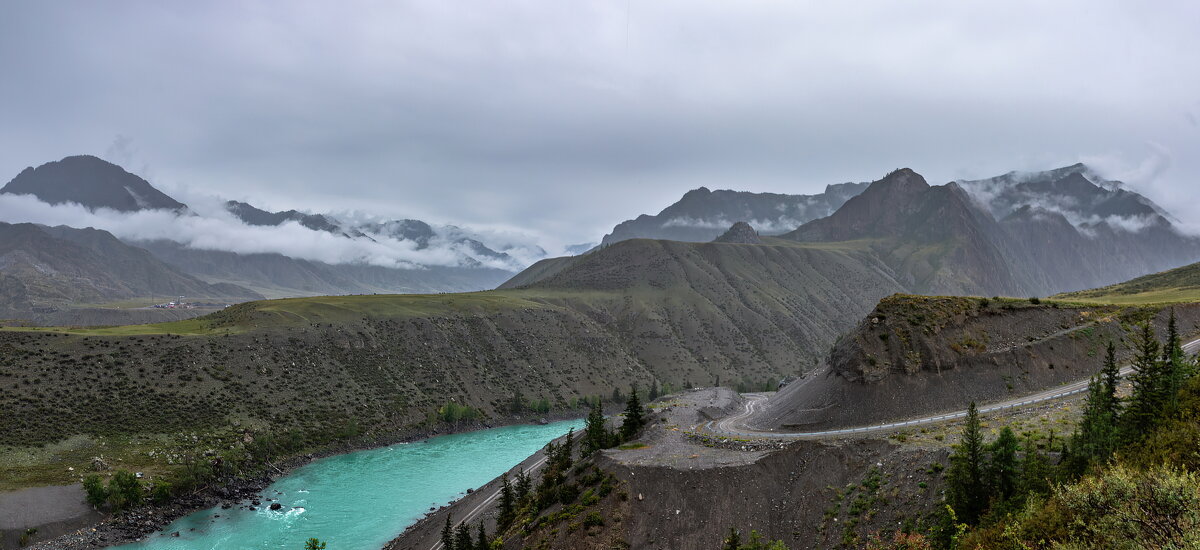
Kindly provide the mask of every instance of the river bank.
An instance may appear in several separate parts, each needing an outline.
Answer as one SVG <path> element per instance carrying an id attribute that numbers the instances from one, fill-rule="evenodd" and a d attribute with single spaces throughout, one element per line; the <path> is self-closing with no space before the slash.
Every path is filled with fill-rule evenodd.
<path id="1" fill-rule="evenodd" d="M 309 454 L 292 456 L 276 464 L 267 472 L 255 477 L 231 479 L 222 484 L 211 486 L 202 491 L 177 497 L 165 505 L 146 505 L 116 517 L 110 516 L 102 520 L 49 540 L 42 540 L 27 547 L 38 549 L 93 550 L 138 541 L 153 533 L 161 530 L 175 520 L 197 511 L 218 506 L 224 509 L 234 508 L 241 502 L 256 498 L 268 486 L 299 468 L 318 459 L 410 442 L 425 440 L 438 436 L 467 433 L 494 428 L 527 424 L 536 424 L 580 418 L 577 411 L 533 417 L 507 417 L 501 422 L 482 422 L 464 423 L 451 427 L 443 426 L 380 437 L 364 438 L 319 450 Z"/>

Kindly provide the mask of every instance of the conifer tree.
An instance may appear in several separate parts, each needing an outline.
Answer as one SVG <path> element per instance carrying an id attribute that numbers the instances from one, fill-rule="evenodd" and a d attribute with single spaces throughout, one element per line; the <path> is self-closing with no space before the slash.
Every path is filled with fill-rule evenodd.
<path id="1" fill-rule="evenodd" d="M 587 418 L 583 440 L 581 447 L 581 451 L 584 456 L 589 455 L 597 451 L 608 447 L 611 435 L 606 426 L 606 421 L 601 408 L 598 403 L 591 408 Z"/>
<path id="2" fill-rule="evenodd" d="M 1024 446 L 1025 453 L 1021 463 L 1021 475 L 1019 485 L 1019 494 L 1025 496 L 1036 494 L 1046 494 L 1050 489 L 1050 479 L 1053 472 L 1046 456 L 1037 446 L 1033 438 L 1028 438 Z"/>
<path id="3" fill-rule="evenodd" d="M 961 440 L 951 457 L 951 467 L 947 474 L 947 500 L 959 518 L 967 524 L 972 524 L 980 517 L 987 503 L 987 492 L 983 476 L 983 466 L 984 444 L 976 405 L 973 401 L 969 407 L 966 423 Z"/>
<path id="4" fill-rule="evenodd" d="M 1117 395 L 1117 391 L 1120 381 L 1120 370 L 1117 364 L 1115 356 L 1115 344 L 1110 340 L 1107 347 L 1104 365 L 1101 371 L 1101 375 L 1104 385 L 1103 391 L 1105 396 L 1105 404 L 1114 424 L 1120 413 L 1120 399 Z"/>
<path id="5" fill-rule="evenodd" d="M 470 526 L 465 521 L 460 523 L 457 529 L 457 533 L 455 539 L 455 550 L 475 550 L 475 542 L 472 536 Z"/>
<path id="6" fill-rule="evenodd" d="M 1064 462 L 1072 475 L 1082 475 L 1090 465 L 1106 462 L 1116 447 L 1117 430 L 1116 420 L 1111 411 L 1111 404 L 1115 396 L 1109 393 L 1109 384 L 1102 374 L 1089 381 L 1088 396 L 1082 418 L 1070 442 L 1070 454 Z"/>
<path id="7" fill-rule="evenodd" d="M 518 502 L 522 502 L 530 495 L 532 488 L 532 480 L 527 471 L 521 470 L 518 474 L 514 486 L 516 499 Z"/>
<path id="8" fill-rule="evenodd" d="M 574 430 L 573 427 L 569 429 L 568 433 L 565 437 L 563 444 L 560 446 L 558 459 L 561 469 L 565 471 L 570 468 L 573 460 L 573 453 L 575 441 Z"/>
<path id="9" fill-rule="evenodd" d="M 509 481 L 506 473 L 501 476 L 502 480 L 499 503 L 499 512 L 497 520 L 498 528 L 503 529 L 509 526 L 515 517 L 516 499 L 513 488 Z"/>
<path id="10" fill-rule="evenodd" d="M 621 428 L 621 434 L 623 439 L 627 441 L 636 437 L 645 423 L 644 414 L 644 410 L 640 403 L 637 393 L 637 387 L 633 386 L 626 403 L 625 416 Z"/>
<path id="11" fill-rule="evenodd" d="M 1132 389 L 1127 405 L 1121 415 L 1121 443 L 1126 444 L 1138 441 L 1148 432 L 1162 407 L 1165 387 L 1162 364 L 1159 354 L 1160 347 L 1152 328 L 1148 322 L 1141 325 L 1141 332 L 1135 343 L 1137 353 L 1134 363 L 1134 372 L 1130 378 Z"/>
<path id="12" fill-rule="evenodd" d="M 476 546 L 475 550 L 489 550 L 490 548 L 489 539 L 483 522 L 481 521 L 478 526 L 478 532 Z"/>
<path id="13" fill-rule="evenodd" d="M 989 484 L 992 490 L 992 496 L 999 502 L 1007 501 L 1015 494 L 1019 477 L 1018 461 L 1016 455 L 1019 445 L 1018 441 L 1011 428 L 1005 426 L 1001 431 L 998 437 L 988 448 L 989 455 L 988 472 Z"/>
<path id="14" fill-rule="evenodd" d="M 648 400 L 653 401 L 659 397 L 660 393 L 658 384 L 657 379 L 653 379 L 650 387 Z"/>
<path id="15" fill-rule="evenodd" d="M 1186 377 L 1187 365 L 1186 367 L 1187 358 L 1182 346 L 1182 341 L 1178 331 L 1174 309 L 1172 308 L 1169 315 L 1167 340 L 1163 348 L 1162 366 L 1163 372 L 1163 406 L 1162 415 L 1168 415 L 1175 411 L 1178 406 L 1179 392 L 1182 388 Z"/>
<path id="16" fill-rule="evenodd" d="M 456 550 L 454 533 L 452 524 L 451 515 L 447 512 L 446 520 L 441 533 L 441 541 L 443 550 Z"/>

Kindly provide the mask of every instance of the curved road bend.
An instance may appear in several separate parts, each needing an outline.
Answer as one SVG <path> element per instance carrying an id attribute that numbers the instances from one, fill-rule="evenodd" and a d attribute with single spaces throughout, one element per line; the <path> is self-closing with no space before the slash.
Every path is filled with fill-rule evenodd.
<path id="1" fill-rule="evenodd" d="M 742 412 L 730 417 L 696 426 L 714 435 L 725 435 L 782 439 L 814 439 L 835 437 L 848 434 L 888 430 L 904 427 L 946 421 L 966 416 L 966 410 L 903 421 L 868 426 L 813 432 L 767 432 L 751 430 L 743 423 L 759 409 L 767 396 L 760 394 L 744 394 L 748 399 Z M 981 414 L 1039 403 L 1074 395 L 1086 391 L 1090 378 L 1049 390 L 1010 400 L 987 405 L 978 409 Z M 499 488 L 476 505 L 455 524 L 472 521 L 501 495 Z M 543 455 L 524 469 L 531 475 L 547 461 Z M 1183 347 L 1186 353 L 1195 353 L 1200 346 L 1200 338 L 1186 343 Z M 1131 365 L 1120 370 L 1122 378 L 1134 371 Z M 439 541 L 431 546 L 431 550 L 442 550 L 443 544 Z"/>
<path id="2" fill-rule="evenodd" d="M 968 414 L 965 410 L 888 423 L 840 429 L 808 432 L 783 432 L 754 430 L 746 426 L 745 420 L 753 416 L 765 401 L 767 396 L 760 394 L 744 394 L 748 399 L 742 412 L 736 415 L 717 421 L 711 421 L 694 427 L 715 435 L 721 435 L 779 439 L 813 439 L 828 438 L 858 433 L 892 430 L 911 426 L 935 423 L 962 418 Z M 978 411 L 982 414 L 1020 407 L 1068 397 L 1087 391 L 1090 377 L 1052 389 L 978 407 Z M 1193 354 L 1200 348 L 1200 338 L 1187 343 L 1182 346 L 1186 353 Z M 1126 366 L 1119 371 L 1122 377 L 1128 376 L 1135 369 L 1131 366 Z"/>

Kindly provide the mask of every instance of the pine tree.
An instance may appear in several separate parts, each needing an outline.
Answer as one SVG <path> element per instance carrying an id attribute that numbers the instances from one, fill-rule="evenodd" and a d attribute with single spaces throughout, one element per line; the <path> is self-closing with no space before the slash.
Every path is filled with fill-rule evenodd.
<path id="1" fill-rule="evenodd" d="M 575 444 L 574 428 L 573 427 L 569 429 L 568 433 L 565 437 L 563 444 L 560 446 L 559 463 L 563 471 L 569 469 L 573 461 L 574 444 Z"/>
<path id="2" fill-rule="evenodd" d="M 611 439 L 611 435 L 606 426 L 606 421 L 601 408 L 598 403 L 591 408 L 587 418 L 583 440 L 581 447 L 581 451 L 584 456 L 589 455 L 597 451 L 608 447 Z"/>
<path id="3" fill-rule="evenodd" d="M 633 386 L 626 403 L 625 416 L 621 428 L 621 434 L 623 439 L 627 441 L 635 438 L 645 423 L 644 410 L 641 405 L 637 393 L 637 387 Z"/>
<path id="4" fill-rule="evenodd" d="M 475 543 L 469 526 L 465 521 L 459 524 L 455 540 L 455 550 L 475 550 Z"/>
<path id="5" fill-rule="evenodd" d="M 1087 400 L 1080 423 L 1071 438 L 1069 455 L 1064 462 L 1070 473 L 1077 476 L 1083 474 L 1090 465 L 1106 462 L 1116 447 L 1116 421 L 1112 414 L 1110 405 L 1114 396 L 1108 393 L 1108 383 L 1102 375 L 1092 378 L 1089 384 Z"/>
<path id="6" fill-rule="evenodd" d="M 1117 364 L 1115 356 L 1115 344 L 1110 340 L 1107 347 L 1104 365 L 1101 371 L 1101 375 L 1104 385 L 1103 391 L 1106 398 L 1106 402 L 1107 410 L 1114 423 L 1120 414 L 1120 399 L 1117 395 L 1117 391 L 1120 381 L 1120 370 Z"/>
<path id="7" fill-rule="evenodd" d="M 656 400 L 659 396 L 660 392 L 657 380 L 653 379 L 650 388 L 648 400 L 652 401 Z"/>
<path id="8" fill-rule="evenodd" d="M 1159 356 L 1160 347 L 1150 323 L 1142 323 L 1141 332 L 1135 343 L 1137 354 L 1134 363 L 1134 372 L 1130 378 L 1132 389 L 1127 405 L 1121 415 L 1121 443 L 1126 444 L 1140 440 L 1150 429 L 1163 404 L 1164 386 L 1162 363 Z"/>
<path id="9" fill-rule="evenodd" d="M 1021 465 L 1021 474 L 1018 494 L 1025 496 L 1048 493 L 1050 489 L 1050 479 L 1053 472 L 1046 456 L 1037 446 L 1033 438 L 1028 438 L 1024 446 L 1025 452 Z"/>
<path id="10" fill-rule="evenodd" d="M 1019 474 L 1016 453 L 1019 447 L 1019 443 L 1011 428 L 1006 426 L 1001 431 L 998 437 L 989 447 L 988 479 L 992 492 L 993 497 L 999 502 L 1004 502 L 1011 498 L 1016 491 Z"/>
<path id="11" fill-rule="evenodd" d="M 968 524 L 972 524 L 980 517 L 987 503 L 987 492 L 983 477 L 983 464 L 984 446 L 976 404 L 973 401 L 969 406 L 966 424 L 959 444 L 951 457 L 951 467 L 947 474 L 947 500 L 959 519 Z"/>
<path id="12" fill-rule="evenodd" d="M 443 550 L 456 550 L 453 527 L 452 524 L 451 515 L 447 512 L 445 523 L 442 530 L 440 539 L 441 541 Z"/>
<path id="13" fill-rule="evenodd" d="M 478 526 L 478 532 L 476 546 L 475 550 L 489 550 L 490 548 L 489 539 L 483 522 L 481 521 Z"/>
<path id="14" fill-rule="evenodd" d="M 532 489 L 532 480 L 527 471 L 522 470 L 518 473 L 514 487 L 517 502 L 524 502 L 530 494 Z"/>
<path id="15" fill-rule="evenodd" d="M 1081 421 L 1070 442 L 1070 454 L 1065 462 L 1070 473 L 1074 475 L 1082 475 L 1090 465 L 1105 462 L 1111 457 L 1118 443 L 1118 424 L 1121 410 L 1120 399 L 1117 395 L 1120 373 L 1116 362 L 1114 344 L 1110 341 L 1107 347 L 1104 365 L 1099 374 L 1089 382 L 1088 396 Z"/>
<path id="16" fill-rule="evenodd" d="M 513 488 L 506 473 L 501 476 L 502 480 L 499 503 L 499 512 L 497 520 L 497 527 L 502 530 L 510 525 L 515 518 L 516 500 Z"/>
<path id="17" fill-rule="evenodd" d="M 1160 415 L 1168 415 L 1174 412 L 1178 407 L 1179 393 L 1182 388 L 1186 377 L 1187 365 L 1187 358 L 1182 346 L 1182 341 L 1177 328 L 1175 312 L 1172 307 L 1169 318 L 1167 340 L 1163 348 L 1162 367 L 1163 371 L 1163 409 Z"/>

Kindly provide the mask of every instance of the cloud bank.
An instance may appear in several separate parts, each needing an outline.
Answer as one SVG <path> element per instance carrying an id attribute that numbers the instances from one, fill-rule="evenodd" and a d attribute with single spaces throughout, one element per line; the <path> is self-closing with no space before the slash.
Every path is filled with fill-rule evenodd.
<path id="1" fill-rule="evenodd" d="M 506 260 L 476 253 L 455 240 L 454 236 L 465 236 L 468 232 L 460 230 L 460 235 L 438 235 L 422 248 L 415 241 L 374 234 L 364 237 L 352 237 L 313 230 L 291 221 L 275 226 L 250 226 L 223 209 L 203 208 L 203 213 L 178 214 L 167 210 L 145 210 L 129 213 L 100 208 L 93 211 L 74 203 L 50 205 L 30 195 L 0 194 L 0 219 L 10 223 L 31 223 L 102 229 L 125 241 L 170 240 L 194 249 L 225 251 L 241 254 L 276 253 L 294 258 L 336 264 L 364 264 L 403 269 L 421 269 L 427 266 L 481 266 L 516 271 L 536 256 L 529 247 L 511 239 L 510 248 L 518 253 L 515 260 Z"/>
<path id="2" fill-rule="evenodd" d="M 0 103 L 8 107 L 0 131 L 0 175 L 72 154 L 104 152 L 119 134 L 111 155 L 128 158 L 135 139 L 135 170 L 152 163 L 155 184 L 166 191 L 200 182 L 221 196 L 251 195 L 279 210 L 320 204 L 324 210 L 360 209 L 405 212 L 420 219 L 527 228 L 562 244 L 596 240 L 618 221 L 653 211 L 699 186 L 801 194 L 817 192 L 828 182 L 874 180 L 897 166 L 910 166 L 934 183 L 1072 163 L 1092 155 L 1137 159 L 1154 142 L 1174 160 L 1155 176 L 1153 199 L 1165 205 L 1200 201 L 1200 71 L 1190 70 L 1200 49 L 1200 3 L 1088 0 L 992 2 L 736 2 L 701 0 L 458 3 L 294 0 L 283 10 L 277 4 L 228 0 L 188 2 L 62 0 L 53 2 L 9 2 L 0 21 Z"/>

